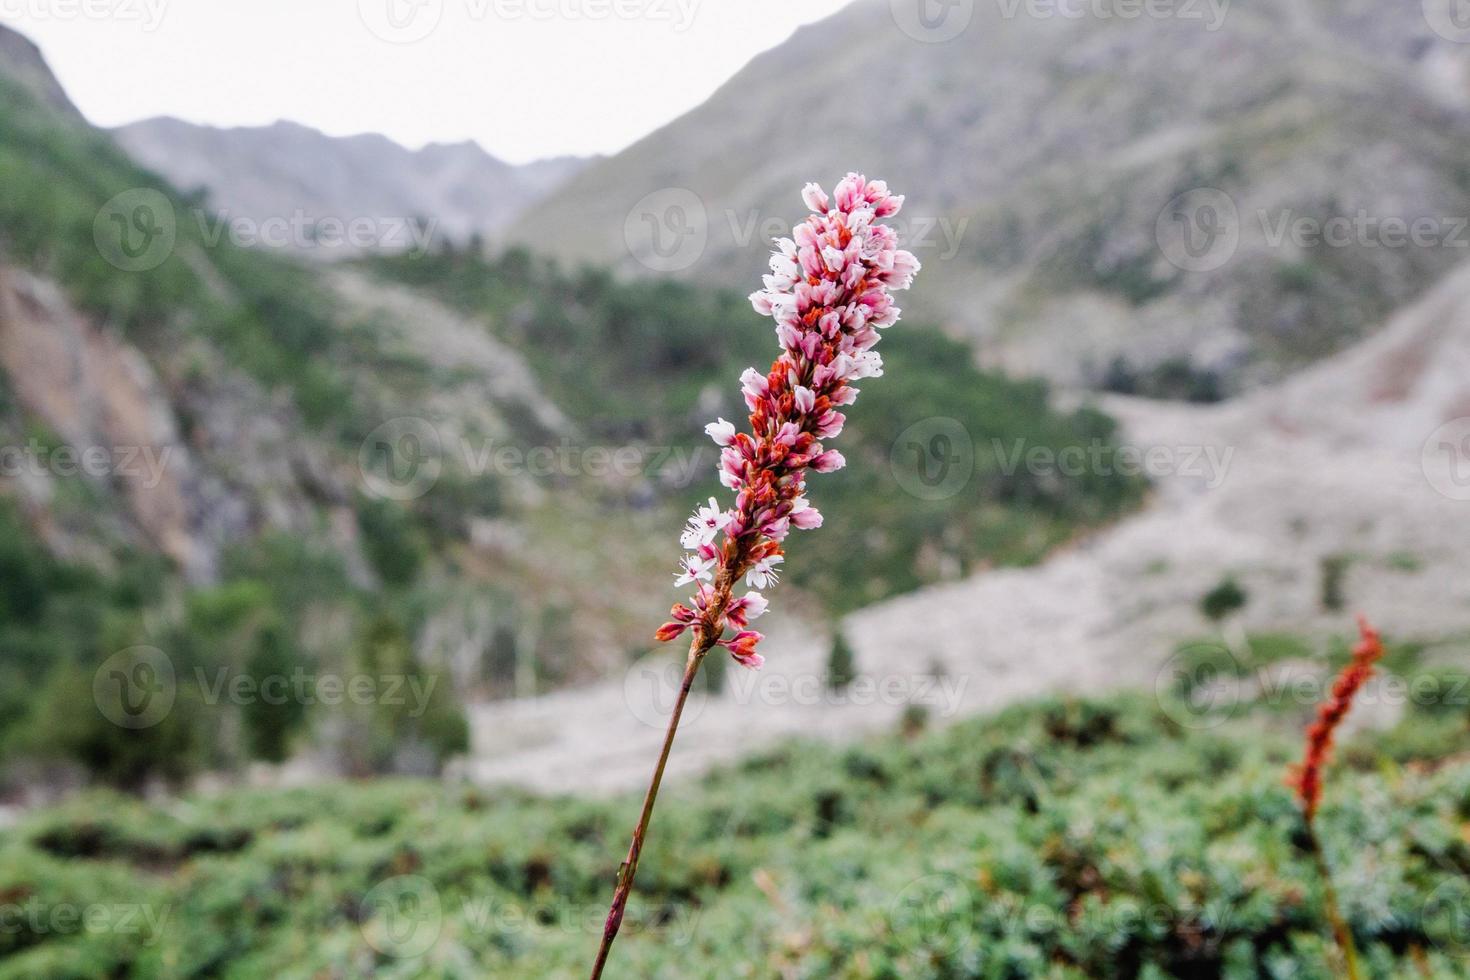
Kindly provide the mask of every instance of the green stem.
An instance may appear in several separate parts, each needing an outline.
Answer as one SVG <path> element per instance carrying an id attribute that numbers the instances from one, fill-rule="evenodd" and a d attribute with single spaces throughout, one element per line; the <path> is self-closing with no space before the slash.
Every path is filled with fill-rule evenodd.
<path id="1" fill-rule="evenodd" d="M 1310 821 L 1306 826 L 1310 849 L 1323 882 L 1325 908 L 1335 939 L 1343 957 L 1348 980 L 1360 980 L 1356 946 L 1350 929 L 1341 913 L 1330 870 L 1321 844 Z"/>

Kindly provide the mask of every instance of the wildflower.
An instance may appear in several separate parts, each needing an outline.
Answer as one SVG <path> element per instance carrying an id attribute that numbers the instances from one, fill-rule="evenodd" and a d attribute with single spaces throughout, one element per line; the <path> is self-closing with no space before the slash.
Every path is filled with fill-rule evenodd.
<path id="1" fill-rule="evenodd" d="M 721 643 L 745 666 L 758 667 L 764 660 L 753 652 L 758 633 L 725 643 L 720 639 L 728 627 L 744 629 L 737 610 L 749 611 L 732 592 L 743 577 L 748 587 L 764 589 L 777 583 L 776 566 L 783 561 L 781 544 L 792 531 L 820 528 L 824 517 L 805 495 L 807 472 L 831 473 L 846 465 L 841 453 L 823 444 L 841 434 L 847 418 L 838 410 L 854 403 L 858 392 L 851 382 L 883 376 L 883 362 L 875 349 L 882 331 L 900 318 L 890 292 L 908 288 L 920 267 L 917 258 L 897 246 L 897 235 L 879 220 L 898 213 L 903 199 L 890 193 L 885 183 L 849 173 L 830 196 L 815 183 L 804 186 L 801 197 L 813 213 L 794 228 L 790 238 L 777 239 L 763 287 L 749 298 L 756 312 L 773 318 L 781 353 L 766 373 L 750 367 L 741 374 L 741 394 L 750 413 L 748 432 L 721 418 L 704 429 L 720 449 L 720 484 L 735 494 L 735 508 L 723 511 L 715 499 L 695 513 L 681 535 L 681 544 L 692 553 L 682 560 L 675 584 L 710 583 L 715 593 L 695 623 L 672 621 L 658 630 L 658 639 L 670 639 L 695 625 L 706 649 Z"/>
<path id="2" fill-rule="evenodd" d="M 740 375 L 742 397 L 750 413 L 748 432 L 721 418 L 704 429 L 720 449 L 719 479 L 735 496 L 734 508 L 721 508 L 716 499 L 694 512 L 680 537 L 685 550 L 675 584 L 697 587 L 689 605 L 676 604 L 655 637 L 663 643 L 693 631 L 683 682 L 674 706 L 660 756 L 617 885 L 591 977 L 600 979 L 623 918 L 651 815 L 681 715 L 704 655 L 719 644 L 742 666 L 759 669 L 765 659 L 756 649 L 764 637 L 747 626 L 767 610 L 767 599 L 760 591 L 733 594 L 743 577 L 748 588 L 765 589 L 777 583 L 776 566 L 784 561 L 781 544 L 791 530 L 817 529 L 824 519 L 806 497 L 805 474 L 834 472 L 846 463 L 841 454 L 822 444 L 841 433 L 846 417 L 837 409 L 852 405 L 858 393 L 850 382 L 882 374 L 882 361 L 874 350 L 881 331 L 900 318 L 889 291 L 907 289 L 920 265 L 910 253 L 897 249 L 897 235 L 877 220 L 898 213 L 904 198 L 890 194 L 886 184 L 849 173 L 830 197 L 816 184 L 807 184 L 801 196 L 813 213 L 776 244 L 762 289 L 750 297 L 754 310 L 773 319 L 781 352 L 765 375 L 751 367 Z"/>
<path id="3" fill-rule="evenodd" d="M 1308 824 L 1313 821 L 1320 803 L 1323 786 L 1323 770 L 1330 756 L 1336 730 L 1347 714 L 1357 693 L 1372 675 L 1376 663 L 1384 653 L 1380 635 L 1365 618 L 1359 617 L 1361 639 L 1353 651 L 1351 660 L 1334 681 L 1328 700 L 1319 706 L 1316 719 L 1307 730 L 1306 750 L 1302 763 L 1294 767 L 1289 777 L 1289 784 L 1298 792 Z"/>

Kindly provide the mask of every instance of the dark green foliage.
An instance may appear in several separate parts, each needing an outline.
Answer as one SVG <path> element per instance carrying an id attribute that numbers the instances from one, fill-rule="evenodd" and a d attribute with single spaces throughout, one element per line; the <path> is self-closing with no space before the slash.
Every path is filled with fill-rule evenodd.
<path id="1" fill-rule="evenodd" d="M 1331 611 L 1340 611 L 1345 607 L 1344 580 L 1352 564 L 1351 556 L 1338 554 L 1324 557 L 1321 561 L 1321 603 L 1324 610 Z"/>
<path id="2" fill-rule="evenodd" d="M 835 636 L 828 656 L 827 671 L 827 684 L 835 693 L 844 690 L 856 676 L 856 666 L 853 652 L 843 632 L 839 630 Z"/>
<path id="3" fill-rule="evenodd" d="M 1232 613 L 1244 608 L 1248 601 L 1248 595 L 1234 578 L 1226 578 L 1202 597 L 1200 601 L 1200 610 L 1209 619 L 1216 622 L 1221 621 Z"/>
<path id="4" fill-rule="evenodd" d="M 645 977 L 1020 978 L 1296 977 L 1332 980 L 1332 947 L 1311 855 L 1301 846 L 1299 810 L 1281 775 L 1300 747 L 1297 721 L 1249 713 L 1214 730 L 1182 730 L 1149 698 L 1126 696 L 1100 700 L 1048 700 L 909 740 L 889 738 L 847 748 L 797 743 L 694 784 L 670 784 L 662 801 L 614 961 L 622 976 Z M 257 977 L 352 974 L 352 963 L 428 978 L 577 976 L 587 969 L 637 800 L 540 799 L 508 790 L 448 789 L 438 783 L 382 782 L 283 792 L 239 792 L 161 809 L 103 795 L 35 815 L 0 842 L 0 880 L 24 902 L 145 905 L 170 911 L 161 927 L 145 936 L 23 929 L 0 934 L 0 976 Z M 1425 728 L 1417 709 L 1390 736 L 1362 735 L 1345 742 L 1318 825 L 1370 976 L 1464 977 L 1451 906 L 1430 900 L 1469 870 L 1459 827 L 1470 812 L 1470 731 L 1461 705 L 1458 735 L 1444 728 L 1426 754 L 1409 755 L 1400 733 Z M 384 936 L 412 936 L 411 921 L 388 912 L 426 908 L 437 928 L 424 955 L 401 958 Z M 376 899 L 405 883 L 420 890 L 387 907 Z M 382 624 L 371 633 L 391 647 L 394 628 Z"/>

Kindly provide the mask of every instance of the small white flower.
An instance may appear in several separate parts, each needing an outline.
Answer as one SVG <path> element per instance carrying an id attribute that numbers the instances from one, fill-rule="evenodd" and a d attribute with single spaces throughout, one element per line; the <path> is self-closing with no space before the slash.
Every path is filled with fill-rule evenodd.
<path id="1" fill-rule="evenodd" d="M 760 589 L 767 588 L 777 583 L 779 577 L 773 566 L 784 562 L 784 556 L 776 555 L 762 559 L 754 564 L 746 574 L 746 584 L 750 587 Z"/>
<path id="2" fill-rule="evenodd" d="M 710 581 L 712 577 L 711 569 L 714 563 L 714 559 L 703 559 L 696 555 L 688 555 L 680 560 L 680 568 L 681 574 L 676 577 L 675 586 L 680 587 L 698 581 Z"/>
<path id="3" fill-rule="evenodd" d="M 712 542 L 720 530 L 728 526 L 732 519 L 732 515 L 719 507 L 716 498 L 710 497 L 708 507 L 697 508 L 694 515 L 690 518 L 681 536 L 681 545 L 687 549 L 695 550 Z"/>
<path id="4" fill-rule="evenodd" d="M 721 417 L 716 422 L 706 425 L 704 431 L 719 446 L 724 447 L 729 445 L 734 439 L 736 432 L 735 426 Z"/>

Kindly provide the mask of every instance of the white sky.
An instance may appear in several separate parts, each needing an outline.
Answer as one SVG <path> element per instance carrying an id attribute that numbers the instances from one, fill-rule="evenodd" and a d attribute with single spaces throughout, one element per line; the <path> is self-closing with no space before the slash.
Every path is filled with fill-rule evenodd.
<path id="1" fill-rule="evenodd" d="M 338 135 L 379 131 L 408 146 L 474 139 L 495 155 L 516 163 L 556 154 L 614 153 L 701 102 L 758 52 L 783 42 L 798 25 L 826 17 L 848 0 L 0 0 L 0 21 L 26 34 L 39 45 L 73 100 L 93 122 L 106 127 L 160 114 L 213 125 L 259 125 L 286 118 Z"/>

